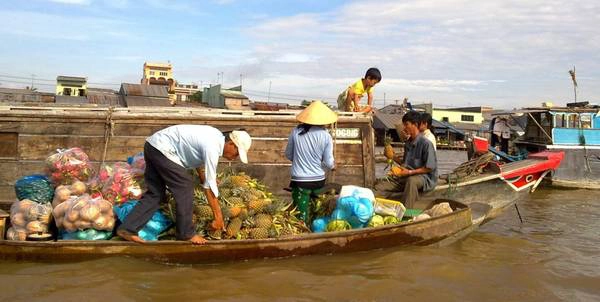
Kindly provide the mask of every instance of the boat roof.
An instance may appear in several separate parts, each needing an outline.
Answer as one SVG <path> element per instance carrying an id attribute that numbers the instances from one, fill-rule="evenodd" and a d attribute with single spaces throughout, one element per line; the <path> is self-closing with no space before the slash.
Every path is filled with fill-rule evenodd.
<path id="1" fill-rule="evenodd" d="M 570 107 L 533 107 L 531 108 L 526 108 L 518 109 L 507 111 L 498 112 L 491 114 L 492 116 L 511 115 L 519 115 L 532 113 L 547 112 L 599 112 L 599 109 L 595 108 L 575 107 L 576 108 Z"/>

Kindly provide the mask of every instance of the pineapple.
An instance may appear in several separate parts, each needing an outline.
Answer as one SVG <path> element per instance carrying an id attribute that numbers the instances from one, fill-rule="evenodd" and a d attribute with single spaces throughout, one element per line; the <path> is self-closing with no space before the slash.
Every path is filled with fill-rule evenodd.
<path id="1" fill-rule="evenodd" d="M 394 150 L 392 146 L 391 145 L 392 140 L 391 139 L 389 136 L 386 136 L 384 140 L 384 153 L 385 157 L 389 160 L 393 160 L 394 156 Z"/>
<path id="2" fill-rule="evenodd" d="M 259 214 L 255 216 L 254 220 L 255 224 L 254 222 L 255 227 L 260 228 L 267 228 L 271 227 L 273 219 L 273 218 L 271 215 L 267 214 Z"/>
<path id="3" fill-rule="evenodd" d="M 232 196 L 232 190 L 229 188 L 221 188 L 219 194 L 220 192 L 219 196 L 227 199 L 231 196 Z"/>
<path id="4" fill-rule="evenodd" d="M 269 238 L 269 229 L 265 228 L 252 228 L 254 229 L 250 229 L 249 234 L 251 239 L 264 239 Z"/>
<path id="5" fill-rule="evenodd" d="M 245 208 L 241 208 L 240 215 L 239 213 L 238 218 L 242 219 L 243 220 L 247 219 L 249 215 L 249 213 L 247 209 Z"/>
<path id="6" fill-rule="evenodd" d="M 242 225 L 242 219 L 238 218 L 233 218 L 229 223 L 226 228 L 226 233 L 229 238 L 233 238 L 237 237 L 238 234 Z"/>
<path id="7" fill-rule="evenodd" d="M 242 207 L 236 206 L 232 206 L 234 207 L 227 208 L 229 212 L 229 218 L 233 218 L 237 217 L 241 214 L 242 210 Z"/>
<path id="8" fill-rule="evenodd" d="M 230 197 L 229 199 L 228 197 L 228 202 L 233 206 L 245 206 L 245 204 L 242 198 L 240 197 Z"/>
<path id="9" fill-rule="evenodd" d="M 230 180 L 232 184 L 234 187 L 238 187 L 247 188 L 249 179 L 248 180 L 247 176 L 241 175 L 234 175 L 230 177 Z"/>
<path id="10" fill-rule="evenodd" d="M 213 211 L 211 207 L 207 205 L 200 205 L 196 207 L 196 211 L 199 219 L 202 220 L 209 220 L 214 219 L 214 215 Z"/>
<path id="11" fill-rule="evenodd" d="M 256 213 L 261 213 L 265 211 L 267 206 L 268 206 L 272 203 L 270 199 L 252 199 L 248 204 L 249 209 L 254 211 Z"/>

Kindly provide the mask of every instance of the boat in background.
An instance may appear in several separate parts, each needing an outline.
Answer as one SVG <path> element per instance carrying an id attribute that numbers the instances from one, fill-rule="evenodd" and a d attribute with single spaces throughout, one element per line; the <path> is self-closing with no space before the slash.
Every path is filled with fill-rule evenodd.
<path id="1" fill-rule="evenodd" d="M 495 115 L 508 115 L 512 117 L 527 116 L 527 126 L 524 125 L 525 133 L 513 141 L 517 149 L 531 153 L 543 151 L 559 151 L 564 153 L 564 162 L 551 176 L 552 185 L 557 186 L 596 189 L 600 189 L 600 106 L 590 106 L 585 102 L 570 104 L 566 107 L 530 108 L 494 114 Z"/>

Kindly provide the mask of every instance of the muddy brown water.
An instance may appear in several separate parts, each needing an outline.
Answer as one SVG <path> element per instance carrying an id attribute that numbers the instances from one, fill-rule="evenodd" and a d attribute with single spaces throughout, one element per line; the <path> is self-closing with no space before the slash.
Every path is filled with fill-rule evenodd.
<path id="1" fill-rule="evenodd" d="M 13 262 L 0 262 L 0 301 L 141 301 L 168 300 L 172 301 L 205 300 L 255 301 L 260 300 L 291 301 L 504 301 L 600 301 L 600 209 L 597 191 L 542 188 L 518 203 L 524 222 L 520 224 L 516 211 L 512 209 L 459 242 L 443 247 L 420 247 L 396 248 L 341 255 L 329 255 L 205 265 L 178 266 L 147 262 L 128 258 L 114 258 L 69 264 L 48 264 Z M 455 154 L 449 154 L 448 159 L 457 158 Z"/>

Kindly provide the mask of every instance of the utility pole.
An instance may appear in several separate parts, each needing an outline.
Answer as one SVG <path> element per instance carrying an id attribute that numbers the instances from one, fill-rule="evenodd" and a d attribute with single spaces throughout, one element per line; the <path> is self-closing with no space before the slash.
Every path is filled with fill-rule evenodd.
<path id="1" fill-rule="evenodd" d="M 572 70 L 569 70 L 569 73 L 571 76 L 574 88 L 574 102 L 577 102 L 577 87 L 576 74 L 575 65 Z"/>
<path id="2" fill-rule="evenodd" d="M 31 74 L 32 79 L 31 84 L 31 90 L 35 89 L 34 88 L 34 80 L 35 74 Z"/>
<path id="3" fill-rule="evenodd" d="M 268 97 L 268 102 L 270 102 L 270 98 L 271 88 L 272 83 L 273 82 L 269 81 Z"/>
<path id="4" fill-rule="evenodd" d="M 243 74 L 240 73 L 240 87 L 242 87 L 243 81 Z"/>
<path id="5" fill-rule="evenodd" d="M 386 105 L 386 94 L 384 91 L 384 108 Z"/>

